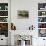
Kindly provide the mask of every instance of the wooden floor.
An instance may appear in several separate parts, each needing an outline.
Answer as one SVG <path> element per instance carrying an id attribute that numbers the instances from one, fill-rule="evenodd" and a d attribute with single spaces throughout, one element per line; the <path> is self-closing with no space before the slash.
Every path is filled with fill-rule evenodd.
<path id="1" fill-rule="evenodd" d="M 7 45 L 0 45 L 1 46 L 9 46 Z"/>

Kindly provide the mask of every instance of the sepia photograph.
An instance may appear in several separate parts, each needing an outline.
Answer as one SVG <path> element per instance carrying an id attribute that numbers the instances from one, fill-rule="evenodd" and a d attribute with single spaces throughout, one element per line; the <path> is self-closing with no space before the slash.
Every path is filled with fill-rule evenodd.
<path id="1" fill-rule="evenodd" d="M 17 13 L 18 15 L 18 19 L 24 19 L 29 18 L 29 11 L 25 10 L 18 10 Z"/>

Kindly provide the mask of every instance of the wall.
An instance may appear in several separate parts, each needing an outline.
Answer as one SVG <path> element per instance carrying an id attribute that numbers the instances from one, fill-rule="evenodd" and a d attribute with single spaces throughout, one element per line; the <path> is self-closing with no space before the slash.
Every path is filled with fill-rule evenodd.
<path id="1" fill-rule="evenodd" d="M 35 23 L 37 23 L 36 21 L 37 21 L 37 16 L 36 15 L 37 15 L 37 13 L 36 14 L 37 10 L 36 9 L 38 8 L 36 6 L 37 6 L 37 2 L 35 3 L 35 1 L 34 2 L 33 1 L 27 0 L 27 1 L 26 0 L 20 0 L 19 2 L 18 0 L 13 0 L 11 1 L 11 15 L 13 16 L 11 17 L 12 22 L 14 22 L 15 25 L 16 25 L 16 28 L 17 30 L 28 30 L 29 26 L 31 26 L 32 24 L 35 25 L 35 28 L 37 24 L 35 24 Z M 17 17 L 18 17 L 17 12 L 18 10 L 28 10 L 29 11 L 29 19 L 18 19 Z M 35 5 L 32 5 L 34 3 Z M 14 2 L 16 2 L 14 3 Z M 26 3 L 25 3 L 26 2 Z M 32 2 L 33 2 L 33 3 Z M 35 18 L 36 18 L 36 19 Z M 33 23 L 34 23 L 34 24 Z"/>
<path id="2" fill-rule="evenodd" d="M 38 17 L 38 3 L 45 3 L 46 2 L 46 0 L 11 0 L 11 22 L 14 23 L 15 26 L 16 26 L 16 29 L 18 29 L 16 31 L 18 30 L 19 33 L 19 30 L 24 30 L 25 31 L 25 30 L 28 30 L 28 27 L 33 24 L 35 26 L 35 30 L 34 30 L 36 32 L 36 34 L 33 33 L 34 35 L 33 35 L 34 37 L 33 37 L 33 46 L 40 46 L 39 44 L 43 44 L 42 46 L 43 46 L 44 44 L 43 44 L 43 39 L 42 38 L 38 38 L 38 30 L 37 30 L 37 27 L 38 27 L 38 18 L 37 18 Z M 24 9 L 24 10 L 28 10 L 29 11 L 29 19 L 19 19 L 17 18 L 17 10 L 23 10 Z M 38 43 L 40 43 L 38 44 Z M 37 36 L 37 37 L 36 36 Z"/>

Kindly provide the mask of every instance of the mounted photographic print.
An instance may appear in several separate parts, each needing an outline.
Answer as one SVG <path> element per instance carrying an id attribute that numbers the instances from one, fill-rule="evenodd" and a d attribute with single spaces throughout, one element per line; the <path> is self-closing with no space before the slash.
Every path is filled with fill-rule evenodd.
<path id="1" fill-rule="evenodd" d="M 38 17 L 38 22 L 46 22 L 46 17 Z"/>
<path id="2" fill-rule="evenodd" d="M 46 29 L 39 29 L 39 37 L 46 37 Z"/>
<path id="3" fill-rule="evenodd" d="M 8 22 L 8 17 L 0 17 L 0 22 Z"/>
<path id="4" fill-rule="evenodd" d="M 8 11 L 0 11 L 0 16 L 8 16 Z"/>
<path id="5" fill-rule="evenodd" d="M 39 3 L 38 6 L 38 10 L 46 10 L 46 3 Z"/>
<path id="6" fill-rule="evenodd" d="M 0 35 L 5 35 L 5 37 L 8 37 L 8 23 L 0 23 Z"/>
<path id="7" fill-rule="evenodd" d="M 38 11 L 38 16 L 46 16 L 46 11 Z"/>
<path id="8" fill-rule="evenodd" d="M 29 18 L 29 11 L 25 10 L 18 10 L 17 12 L 18 16 L 18 20 L 19 19 Z"/>
<path id="9" fill-rule="evenodd" d="M 46 23 L 38 23 L 38 28 L 46 28 Z"/>
<path id="10" fill-rule="evenodd" d="M 0 10 L 8 10 L 8 3 L 0 3 Z"/>

